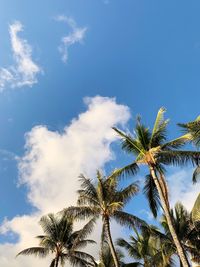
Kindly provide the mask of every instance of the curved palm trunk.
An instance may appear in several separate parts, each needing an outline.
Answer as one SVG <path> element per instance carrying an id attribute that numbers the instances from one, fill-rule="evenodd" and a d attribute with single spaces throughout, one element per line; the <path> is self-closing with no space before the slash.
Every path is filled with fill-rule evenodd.
<path id="1" fill-rule="evenodd" d="M 150 172 L 153 178 L 159 194 L 162 206 L 162 207 L 164 211 L 169 228 L 171 234 L 175 245 L 177 249 L 178 254 L 183 267 L 188 267 L 190 266 L 188 262 L 187 258 L 184 251 L 179 239 L 174 228 L 171 217 L 170 212 L 170 208 L 168 204 L 168 202 L 164 195 L 164 193 L 162 189 L 158 179 L 156 175 L 155 170 L 153 166 L 149 166 Z"/>
<path id="2" fill-rule="evenodd" d="M 111 252 L 112 256 L 114 261 L 115 267 L 120 267 L 116 252 L 114 247 L 111 235 L 110 228 L 110 224 L 109 219 L 108 217 L 104 217 L 104 225 L 106 232 L 108 240 L 108 242 Z"/>

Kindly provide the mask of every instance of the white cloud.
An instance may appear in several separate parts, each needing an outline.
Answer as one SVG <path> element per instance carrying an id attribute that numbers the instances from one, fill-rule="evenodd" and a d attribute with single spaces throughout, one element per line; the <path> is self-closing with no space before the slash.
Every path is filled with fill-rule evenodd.
<path id="1" fill-rule="evenodd" d="M 14 62 L 14 65 L 10 66 L 7 68 L 0 68 L 0 90 L 2 91 L 9 87 L 13 88 L 25 86 L 31 86 L 37 82 L 37 74 L 41 72 L 41 68 L 32 60 L 32 51 L 31 47 L 26 40 L 19 37 L 18 34 L 23 31 L 23 26 L 19 21 L 17 21 L 10 25 L 9 28 L 10 39 L 11 43 Z"/>
<path id="2" fill-rule="evenodd" d="M 3 160 L 12 160 L 16 161 L 20 159 L 20 157 L 19 157 L 14 153 L 8 150 L 4 149 L 0 149 L 0 155 L 1 155 Z"/>
<path id="3" fill-rule="evenodd" d="M 62 59 L 64 63 L 66 63 L 68 59 L 68 48 L 76 43 L 82 43 L 86 33 L 87 29 L 87 27 L 77 27 L 75 20 L 70 17 L 66 17 L 66 16 L 61 15 L 55 18 L 57 19 L 55 20 L 67 23 L 70 28 L 71 28 L 71 32 L 67 35 L 62 37 L 61 41 L 61 45 L 59 46 L 59 50 L 62 56 Z"/>
<path id="4" fill-rule="evenodd" d="M 15 244 L 4 244 L 0 245 L 0 265 L 6 267 L 14 267 L 25 266 L 30 267 L 47 265 L 48 260 L 38 260 L 33 257 L 21 257 L 14 259 L 17 252 L 28 246 L 36 245 L 35 241 L 33 237 L 40 234 L 40 229 L 37 223 L 41 215 L 50 212 L 56 212 L 69 205 L 75 204 L 76 198 L 76 191 L 79 186 L 77 176 L 82 172 L 92 177 L 95 176 L 97 168 L 103 168 L 106 163 L 113 159 L 114 155 L 111 149 L 110 144 L 117 138 L 111 127 L 117 124 L 125 124 L 130 116 L 128 108 L 125 106 L 117 104 L 114 99 L 97 96 L 93 98 L 86 98 L 87 111 L 81 114 L 68 125 L 64 129 L 62 133 L 49 131 L 46 126 L 38 126 L 33 128 L 26 136 L 26 152 L 19 165 L 20 175 L 20 183 L 28 186 L 28 198 L 31 204 L 38 209 L 37 213 L 22 216 L 18 216 L 9 221 L 5 221 L 0 229 L 3 232 L 11 231 L 19 235 L 19 241 Z M 115 235 L 119 234 L 119 227 L 115 226 L 113 231 Z M 100 233 L 99 226 L 93 234 L 97 237 Z"/>
<path id="5" fill-rule="evenodd" d="M 170 193 L 170 199 L 172 206 L 174 206 L 176 202 L 181 201 L 184 206 L 185 206 L 190 212 L 198 195 L 200 190 L 200 186 L 198 182 L 195 186 L 192 182 L 192 174 L 193 170 L 191 169 L 184 169 L 176 172 L 168 177 Z"/>

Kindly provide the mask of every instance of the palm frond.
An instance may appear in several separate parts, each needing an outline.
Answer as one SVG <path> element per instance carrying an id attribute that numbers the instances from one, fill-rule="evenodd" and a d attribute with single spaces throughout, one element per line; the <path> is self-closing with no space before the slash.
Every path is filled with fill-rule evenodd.
<path id="1" fill-rule="evenodd" d="M 177 149 L 183 146 L 188 142 L 191 141 L 191 135 L 188 133 L 184 135 L 172 140 L 167 142 L 162 145 L 161 146 L 162 149 Z"/>
<path id="2" fill-rule="evenodd" d="M 142 124 L 141 124 L 140 120 L 141 119 L 137 120 L 136 127 L 135 126 L 136 135 L 138 140 L 138 144 L 142 144 L 140 145 L 143 149 L 141 150 L 145 150 L 145 151 L 149 149 L 149 145 L 151 136 L 151 134 L 148 128 L 147 128 Z"/>
<path id="3" fill-rule="evenodd" d="M 157 146 L 161 144 L 166 138 L 166 127 L 168 123 L 168 120 L 164 120 L 164 114 L 166 110 L 165 108 L 161 107 L 158 112 L 157 115 L 152 132 L 151 137 L 151 139 L 149 143 L 150 147 L 155 146 Z"/>
<path id="4" fill-rule="evenodd" d="M 118 129 L 114 127 L 113 126 L 113 130 L 115 130 L 118 134 L 119 135 L 121 136 L 122 140 L 122 148 L 128 152 L 129 153 L 133 153 L 140 154 L 140 153 L 144 155 L 145 154 L 142 147 L 140 143 L 138 142 L 133 138 L 129 135 L 126 134 Z"/>
<path id="5" fill-rule="evenodd" d="M 126 167 L 118 168 L 120 169 L 115 169 L 111 175 L 111 176 L 116 178 L 119 177 L 125 177 L 130 176 L 134 175 L 132 176 L 136 175 L 139 170 L 139 168 L 136 162 L 134 162 L 130 164 L 125 166 Z"/>
<path id="6" fill-rule="evenodd" d="M 88 245 L 92 244 L 96 244 L 96 242 L 94 240 L 90 239 L 83 239 L 85 240 L 81 240 L 78 242 L 77 243 L 74 247 L 73 245 L 73 248 L 78 249 L 82 249 L 86 247 Z"/>
<path id="7" fill-rule="evenodd" d="M 192 180 L 194 184 L 197 183 L 200 178 L 200 166 L 197 166 L 193 173 Z"/>
<path id="8" fill-rule="evenodd" d="M 195 222 L 200 221 L 200 194 L 199 194 L 196 200 L 192 209 L 192 212 L 191 213 L 193 222 Z"/>
<path id="9" fill-rule="evenodd" d="M 58 229 L 58 225 L 56 220 L 58 219 L 57 216 L 51 213 L 47 214 L 49 215 L 42 216 L 39 222 L 39 223 L 41 226 L 45 234 L 51 236 L 55 239 L 57 238 L 59 230 Z"/>
<path id="10" fill-rule="evenodd" d="M 75 238 L 74 237 L 72 248 L 75 249 L 80 246 L 85 244 L 85 245 L 91 241 L 89 240 L 85 240 L 85 239 L 93 230 L 95 222 L 96 224 L 96 219 L 94 218 L 92 218 L 82 229 L 73 233 L 73 234 Z M 95 243 L 96 242 L 92 240 L 92 242 L 93 242 Z"/>
<path id="11" fill-rule="evenodd" d="M 81 206 L 72 206 L 63 210 L 62 212 L 69 214 L 75 218 L 76 219 L 85 219 L 89 218 L 94 217 L 96 218 L 100 212 L 99 208 L 97 207 Z"/>
<path id="12" fill-rule="evenodd" d="M 126 239 L 120 238 L 116 240 L 116 244 L 121 247 L 125 249 L 128 253 L 129 256 L 137 259 L 140 258 L 138 254 L 137 248 L 136 250 L 133 245 L 125 240 Z"/>
<path id="13" fill-rule="evenodd" d="M 91 180 L 87 178 L 82 174 L 81 175 L 80 173 L 79 180 L 81 183 L 81 188 L 83 189 L 84 193 L 93 198 L 97 198 L 97 194 L 96 189 L 94 186 L 94 185 Z"/>
<path id="14" fill-rule="evenodd" d="M 159 152 L 158 157 L 158 161 L 161 163 L 169 165 L 169 164 L 171 165 L 180 166 L 185 165 L 189 163 L 195 165 L 198 158 L 199 160 L 200 158 L 200 152 L 194 151 L 180 151 L 182 150 L 176 151 L 172 150 L 170 151 L 163 151 Z"/>
<path id="15" fill-rule="evenodd" d="M 94 257 L 87 253 L 82 251 L 75 251 L 77 250 L 73 251 L 71 255 L 70 256 L 70 261 L 74 267 L 74 265 L 81 266 L 91 266 L 91 263 L 95 262 L 95 261 Z M 82 264 L 84 265 L 81 265 Z"/>
<path id="16" fill-rule="evenodd" d="M 22 255 L 32 255 L 37 256 L 43 258 L 47 256 L 49 252 L 49 249 L 48 248 L 40 247 L 30 247 L 32 248 L 28 248 L 23 250 L 17 254 L 17 256 Z"/>
<path id="17" fill-rule="evenodd" d="M 191 142 L 192 140 L 194 144 L 198 147 L 199 147 L 200 143 L 200 116 L 198 116 L 194 121 L 186 123 L 179 123 L 178 126 L 180 126 L 183 130 L 185 132 L 191 134 Z"/>
<path id="18" fill-rule="evenodd" d="M 153 215 L 156 219 L 157 215 L 158 208 L 160 207 L 160 200 L 157 188 L 156 187 L 155 183 L 151 175 L 150 174 L 146 176 L 145 183 L 143 190 L 143 192 L 145 195 L 148 201 L 151 212 L 152 210 Z"/>
<path id="19" fill-rule="evenodd" d="M 123 203 L 123 206 L 130 201 L 130 199 L 138 193 L 139 189 L 137 183 L 133 183 L 129 185 L 123 189 L 117 192 L 116 197 L 117 200 Z"/>
<path id="20" fill-rule="evenodd" d="M 138 217 L 131 214 L 127 213 L 123 211 L 115 211 L 112 216 L 113 216 L 113 217 L 119 224 L 124 225 L 130 228 L 134 227 L 132 226 L 137 226 L 138 228 L 142 228 L 141 227 L 146 225 L 146 222 L 143 220 L 139 218 Z"/>
<path id="21" fill-rule="evenodd" d="M 144 266 L 142 263 L 138 262 L 135 262 L 131 263 L 126 263 L 121 266 L 123 267 L 137 267 Z"/>
<path id="22" fill-rule="evenodd" d="M 49 267 L 55 267 L 56 258 L 55 260 L 54 258 L 51 262 L 51 263 Z"/>

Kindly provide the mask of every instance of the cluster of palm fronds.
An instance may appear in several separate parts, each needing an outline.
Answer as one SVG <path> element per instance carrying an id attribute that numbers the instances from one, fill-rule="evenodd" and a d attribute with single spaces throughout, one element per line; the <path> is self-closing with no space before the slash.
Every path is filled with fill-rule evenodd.
<path id="1" fill-rule="evenodd" d="M 108 177 L 104 177 L 101 172 L 97 171 L 97 176 L 94 181 L 81 174 L 81 187 L 78 191 L 78 197 L 77 206 L 69 207 L 56 215 L 50 214 L 41 218 L 40 223 L 46 235 L 38 237 L 40 241 L 39 247 L 28 248 L 18 253 L 26 255 L 32 254 L 43 257 L 53 252 L 54 256 L 50 267 L 64 266 L 67 260 L 73 266 L 88 266 L 111 267 L 127 266 L 166 267 L 175 266 L 176 254 L 179 258 L 180 266 L 187 267 L 191 266 L 191 261 L 200 264 L 200 196 L 196 200 L 193 210 L 189 214 L 180 202 L 172 210 L 170 206 L 168 188 L 165 176 L 166 172 L 166 166 L 170 165 L 181 166 L 189 163 L 196 166 L 193 176 L 193 182 L 197 182 L 200 174 L 200 152 L 192 150 L 183 150 L 182 147 L 194 143 L 197 147 L 200 143 L 200 123 L 199 116 L 195 121 L 185 124 L 178 124 L 184 129 L 185 133 L 179 137 L 167 142 L 166 129 L 169 120 L 164 120 L 165 109 L 161 108 L 157 115 L 152 131 L 141 123 L 142 119 L 138 118 L 133 134 L 123 132 L 116 128 L 112 128 L 120 135 L 122 142 L 122 149 L 134 156 L 134 160 L 126 166 L 115 170 Z M 124 210 L 125 206 L 139 190 L 137 183 L 132 183 L 125 187 L 120 188 L 120 177 L 130 175 L 136 175 L 142 165 L 146 166 L 148 171 L 145 180 L 144 192 L 148 200 L 153 216 L 156 217 L 160 209 L 164 212 L 160 222 L 160 227 L 149 225 L 144 221 Z M 99 217 L 102 221 L 101 242 L 98 261 L 84 250 L 87 245 L 96 242 L 86 238 L 92 231 L 94 225 Z M 111 233 L 111 220 L 115 220 L 120 225 L 128 227 L 132 233 L 129 241 L 119 238 L 114 245 Z M 83 228 L 77 231 L 72 230 L 74 222 L 85 219 L 89 220 Z M 132 260 L 131 263 L 125 263 L 123 254 L 118 247 L 124 248 Z"/>

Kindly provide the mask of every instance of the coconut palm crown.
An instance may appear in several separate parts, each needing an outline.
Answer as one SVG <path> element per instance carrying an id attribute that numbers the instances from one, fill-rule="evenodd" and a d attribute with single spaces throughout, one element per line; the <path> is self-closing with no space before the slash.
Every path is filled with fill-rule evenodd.
<path id="1" fill-rule="evenodd" d="M 130 241 L 126 241 L 126 240 L 120 237 L 117 241 L 117 245 L 126 250 L 129 256 L 139 261 L 137 266 L 152 267 L 171 267 L 175 265 L 172 259 L 173 250 L 170 239 L 164 234 L 159 231 L 156 227 L 149 225 L 144 227 L 138 230 L 137 228 L 133 227 L 133 233 L 130 237 Z"/>
<path id="2" fill-rule="evenodd" d="M 200 245 L 200 228 L 198 223 L 198 219 L 194 221 L 192 220 L 194 219 L 193 215 L 199 213 L 194 212 L 196 205 L 197 202 L 198 204 L 198 197 L 197 199 L 191 213 L 189 213 L 185 207 L 179 202 L 175 205 L 174 209 L 171 210 L 171 214 L 175 229 L 178 236 L 182 243 L 184 248 L 187 252 L 187 256 L 194 262 L 196 263 L 200 263 L 200 257 L 199 253 Z M 161 224 L 163 227 L 167 236 L 171 239 L 172 239 L 166 219 L 167 218 L 163 215 L 161 219 Z M 176 253 L 176 250 L 173 252 Z"/>
<path id="3" fill-rule="evenodd" d="M 196 161 L 200 159 L 200 152 L 191 150 L 179 150 L 182 146 L 191 141 L 191 134 L 187 133 L 177 138 L 170 141 L 167 141 L 166 131 L 169 120 L 164 120 L 164 115 L 165 109 L 160 107 L 152 130 L 141 123 L 141 119 L 137 118 L 134 134 L 126 133 L 114 127 L 114 129 L 121 138 L 122 144 L 122 149 L 134 156 L 133 162 L 126 166 L 114 171 L 113 175 L 118 176 L 126 174 L 130 175 L 131 174 L 135 175 L 139 170 L 139 165 L 145 165 L 149 168 L 149 173 L 146 178 L 144 191 L 149 201 L 150 207 L 155 217 L 157 214 L 157 210 L 160 204 L 163 209 L 166 216 L 170 231 L 173 237 L 174 242 L 176 246 L 183 265 L 183 267 L 188 267 L 189 265 L 187 258 L 176 234 L 170 214 L 170 208 L 168 196 L 168 190 L 165 175 L 165 166 L 171 165 L 180 166 L 184 165 L 188 163 L 196 164 Z"/>
<path id="4" fill-rule="evenodd" d="M 103 223 L 102 232 L 102 241 L 107 240 L 116 266 L 117 267 L 119 266 L 119 262 L 113 243 L 111 235 L 110 222 L 111 218 L 115 220 L 122 225 L 126 225 L 131 226 L 135 223 L 139 225 L 142 224 L 142 220 L 138 219 L 138 218 L 123 211 L 123 209 L 128 202 L 138 191 L 138 187 L 136 183 L 133 183 L 124 188 L 119 189 L 119 181 L 112 176 L 108 177 L 104 177 L 98 170 L 97 173 L 97 180 L 93 181 L 83 175 L 80 176 L 81 188 L 78 192 L 78 199 L 76 207 L 72 207 L 65 209 L 65 213 L 71 213 L 75 216 L 81 219 L 90 218 L 95 218 L 93 219 L 101 218 Z"/>
<path id="5" fill-rule="evenodd" d="M 191 137 L 191 141 L 199 150 L 200 144 L 200 116 L 198 116 L 195 120 L 187 123 L 179 123 L 178 125 L 182 128 L 185 133 L 190 135 Z M 196 162 L 196 168 L 193 174 L 192 181 L 193 179 L 193 183 L 195 183 L 199 180 L 200 176 L 200 162 L 199 158 L 197 158 L 195 164 Z"/>
<path id="6" fill-rule="evenodd" d="M 63 266 L 67 260 L 72 266 L 93 266 L 94 260 L 92 256 L 80 250 L 88 244 L 92 244 L 96 242 L 86 238 L 88 234 L 90 234 L 93 228 L 94 222 L 93 220 L 89 221 L 83 228 L 77 231 L 73 231 L 73 226 L 74 220 L 71 218 L 64 215 L 60 216 L 60 215 L 49 214 L 42 217 L 39 223 L 40 223 L 45 235 L 36 236 L 39 240 L 39 247 L 31 247 L 23 250 L 16 255 L 34 255 L 43 258 L 49 255 L 53 255 L 53 258 L 50 264 L 50 267 L 58 267 L 59 265 Z"/>

